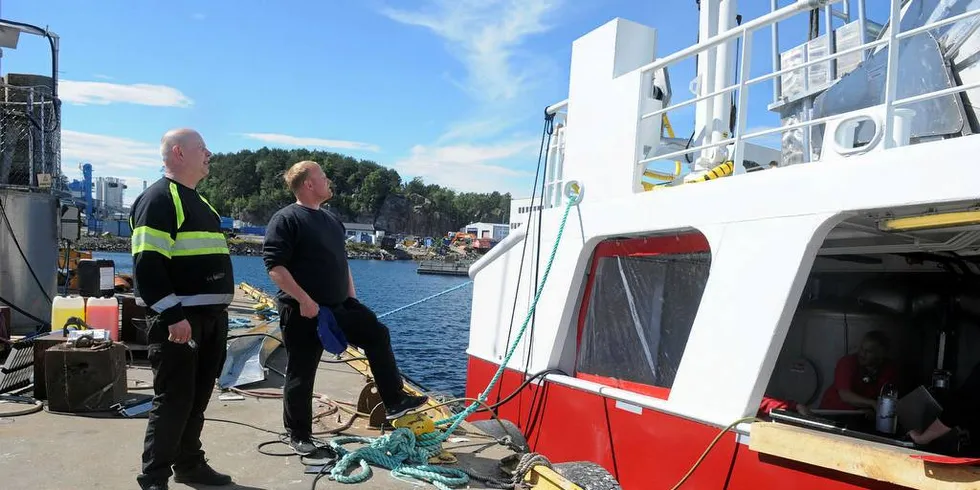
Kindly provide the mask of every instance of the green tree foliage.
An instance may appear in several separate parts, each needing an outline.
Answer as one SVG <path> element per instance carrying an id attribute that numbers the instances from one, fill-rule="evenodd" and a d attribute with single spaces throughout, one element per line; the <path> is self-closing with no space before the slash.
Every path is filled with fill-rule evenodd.
<path id="1" fill-rule="evenodd" d="M 389 233 L 439 234 L 458 229 L 472 222 L 508 223 L 511 197 L 509 193 L 459 193 L 437 185 L 427 184 L 417 177 L 406 183 L 396 171 L 373 162 L 330 152 L 262 148 L 256 151 L 244 150 L 236 153 L 214 154 L 211 159 L 209 176 L 197 188 L 221 214 L 257 224 L 265 224 L 275 211 L 294 200 L 285 187 L 283 176 L 286 169 L 295 162 L 309 160 L 319 162 L 334 185 L 334 197 L 327 205 L 346 222 L 377 223 L 405 223 L 403 227 L 416 229 L 387 229 Z"/>

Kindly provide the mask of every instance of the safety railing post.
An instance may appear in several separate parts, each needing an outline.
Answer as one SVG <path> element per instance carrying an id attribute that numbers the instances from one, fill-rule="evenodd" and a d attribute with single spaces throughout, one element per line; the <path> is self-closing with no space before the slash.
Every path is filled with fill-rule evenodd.
<path id="1" fill-rule="evenodd" d="M 771 41 L 772 63 L 772 72 L 778 72 L 781 68 L 781 60 L 779 50 L 779 43 L 778 22 L 771 23 Z M 776 103 L 780 99 L 782 87 L 781 86 L 781 77 L 777 77 L 773 79 L 773 103 Z M 778 0 L 771 0 L 771 11 L 774 12 L 778 9 Z"/>
<path id="2" fill-rule="evenodd" d="M 894 146 L 893 138 L 894 128 L 893 122 L 898 79 L 897 74 L 898 65 L 899 45 L 897 41 L 901 23 L 900 6 L 900 0 L 891 0 L 891 13 L 889 19 L 889 31 L 887 47 L 888 51 L 884 103 L 885 107 L 884 134 L 883 148 L 888 149 Z"/>
<path id="3" fill-rule="evenodd" d="M 742 137 L 746 127 L 748 102 L 749 97 L 747 81 L 751 66 L 750 65 L 752 46 L 752 34 L 743 30 L 742 37 L 742 49 L 740 62 L 741 66 L 740 72 L 738 94 L 736 109 L 736 120 L 735 137 L 733 163 L 735 169 L 739 168 L 742 164 L 744 153 L 744 141 Z"/>
<path id="4" fill-rule="evenodd" d="M 867 43 L 867 22 L 865 0 L 857 0 L 857 10 L 859 33 L 859 44 L 862 46 Z M 861 50 L 862 61 L 866 61 L 868 58 L 868 49 Z"/>

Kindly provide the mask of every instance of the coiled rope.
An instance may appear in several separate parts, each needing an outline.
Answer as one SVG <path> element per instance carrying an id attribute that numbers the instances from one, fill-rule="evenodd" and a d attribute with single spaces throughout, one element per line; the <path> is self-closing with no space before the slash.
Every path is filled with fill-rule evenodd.
<path id="1" fill-rule="evenodd" d="M 434 422 L 437 427 L 449 425 L 446 429 L 423 434 L 417 437 L 409 428 L 399 428 L 380 438 L 350 437 L 337 437 L 329 441 L 330 446 L 336 451 L 340 458 L 331 470 L 331 479 L 341 483 L 359 483 L 371 478 L 371 464 L 389 469 L 394 477 L 410 477 L 429 482 L 441 490 L 448 490 L 453 486 L 461 486 L 469 482 L 469 476 L 462 470 L 428 464 L 429 458 L 442 453 L 442 445 L 467 417 L 476 411 L 487 399 L 492 388 L 496 385 L 517 348 L 529 324 L 548 279 L 566 225 L 569 212 L 578 201 L 578 196 L 569 196 L 542 279 L 522 325 L 497 371 L 486 388 L 478 397 L 479 403 L 472 403 L 459 414 Z M 343 448 L 344 444 L 356 442 L 367 445 L 352 451 Z M 361 470 L 350 474 L 346 474 L 354 465 L 358 465 Z"/>

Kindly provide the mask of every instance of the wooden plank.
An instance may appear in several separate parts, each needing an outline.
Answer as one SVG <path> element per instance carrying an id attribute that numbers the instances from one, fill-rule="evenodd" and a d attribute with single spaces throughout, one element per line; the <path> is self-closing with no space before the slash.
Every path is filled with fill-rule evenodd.
<path id="1" fill-rule="evenodd" d="M 975 489 L 980 487 L 980 467 L 929 463 L 911 456 L 927 454 L 922 452 L 772 422 L 758 422 L 751 425 L 749 448 L 753 451 L 876 480 L 889 482 L 915 489 L 931 490 L 950 489 Z"/>

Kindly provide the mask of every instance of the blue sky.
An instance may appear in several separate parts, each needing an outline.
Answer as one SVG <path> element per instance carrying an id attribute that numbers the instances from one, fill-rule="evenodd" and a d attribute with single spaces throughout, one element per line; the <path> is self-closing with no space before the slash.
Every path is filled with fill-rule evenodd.
<path id="1" fill-rule="evenodd" d="M 529 194 L 535 169 L 543 107 L 566 98 L 571 42 L 617 16 L 658 28 L 658 55 L 665 56 L 695 42 L 698 14 L 694 1 L 582 0 L 367 0 L 258 2 L 254 0 L 156 1 L 0 0 L 0 17 L 47 27 L 61 36 L 60 94 L 63 101 L 63 172 L 77 178 L 79 162 L 92 162 L 96 175 L 124 177 L 130 185 L 125 201 L 135 199 L 142 181 L 159 178 L 159 135 L 172 126 L 199 128 L 214 153 L 271 147 L 324 149 L 371 160 L 396 169 L 406 181 L 415 176 L 463 191 L 508 191 L 520 196 Z M 49 74 L 50 61 L 44 40 L 23 35 L 17 50 L 4 50 L 0 72 Z M 750 91 L 749 128 L 776 126 L 779 119 L 766 110 L 773 89 L 765 83 Z M 768 29 L 755 35 L 751 75 L 768 72 L 771 62 Z M 803 42 L 806 34 L 806 15 L 780 25 L 782 50 Z M 690 98 L 687 86 L 694 73 L 692 60 L 671 70 L 675 102 Z M 739 11 L 747 21 L 768 11 L 768 0 L 743 0 Z M 671 118 L 678 135 L 691 134 L 693 111 L 682 111 Z M 880 22 L 884 5 L 869 14 Z"/>

